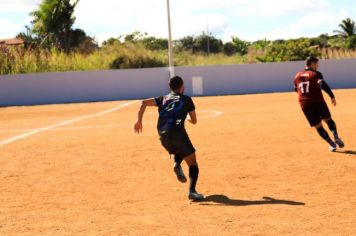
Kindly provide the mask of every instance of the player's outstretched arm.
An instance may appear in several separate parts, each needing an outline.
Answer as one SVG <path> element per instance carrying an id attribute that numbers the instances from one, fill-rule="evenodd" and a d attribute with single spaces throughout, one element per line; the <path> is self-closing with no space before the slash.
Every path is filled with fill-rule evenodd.
<path id="1" fill-rule="evenodd" d="M 156 102 L 155 99 L 151 98 L 152 99 L 147 99 L 142 101 L 141 106 L 138 113 L 138 117 L 137 121 L 134 126 L 134 130 L 136 134 L 142 133 L 143 126 L 142 123 L 143 117 L 147 106 L 156 106 Z"/>
<path id="2" fill-rule="evenodd" d="M 325 91 L 330 97 L 333 105 L 336 106 L 336 100 L 334 95 L 331 89 L 327 83 L 323 80 L 320 80 L 319 84 L 320 84 L 321 89 Z"/>
<path id="3" fill-rule="evenodd" d="M 197 124 L 197 116 L 195 110 L 190 112 L 189 111 L 189 116 L 188 121 L 193 124 Z"/>

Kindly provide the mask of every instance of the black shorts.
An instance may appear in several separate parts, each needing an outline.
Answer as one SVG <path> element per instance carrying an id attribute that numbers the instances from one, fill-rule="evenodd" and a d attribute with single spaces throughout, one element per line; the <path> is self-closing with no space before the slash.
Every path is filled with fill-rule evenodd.
<path id="1" fill-rule="evenodd" d="M 311 127 L 318 125 L 322 120 L 322 119 L 326 119 L 331 118 L 331 115 L 327 105 L 325 102 L 322 102 L 313 104 L 307 106 L 302 109 Z"/>
<path id="2" fill-rule="evenodd" d="M 160 140 L 163 147 L 171 154 L 178 154 L 183 158 L 184 158 L 190 155 L 196 151 L 189 138 L 187 134 L 188 133 L 180 132 L 178 133 L 171 133 L 165 134 L 160 136 Z"/>

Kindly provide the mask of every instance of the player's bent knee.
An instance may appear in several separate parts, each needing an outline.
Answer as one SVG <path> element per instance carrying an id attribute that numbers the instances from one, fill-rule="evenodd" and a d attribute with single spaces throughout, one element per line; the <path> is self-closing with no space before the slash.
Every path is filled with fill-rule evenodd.
<path id="1" fill-rule="evenodd" d="M 195 153 L 193 153 L 191 154 L 184 158 L 184 159 L 186 162 L 188 166 L 198 166 L 198 164 L 196 160 L 196 156 Z"/>
<path id="2" fill-rule="evenodd" d="M 323 127 L 322 122 L 320 122 L 320 123 L 314 126 L 314 128 L 318 129 L 322 127 Z"/>

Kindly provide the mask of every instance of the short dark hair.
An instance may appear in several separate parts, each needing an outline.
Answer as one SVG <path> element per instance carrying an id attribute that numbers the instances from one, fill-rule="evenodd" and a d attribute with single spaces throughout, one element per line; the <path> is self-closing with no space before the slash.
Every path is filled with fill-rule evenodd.
<path id="1" fill-rule="evenodd" d="M 316 57 L 312 56 L 311 56 L 307 58 L 306 63 L 306 64 L 308 67 L 312 65 L 310 64 L 316 63 L 320 60 Z"/>
<path id="2" fill-rule="evenodd" d="M 178 76 L 176 76 L 172 77 L 169 81 L 169 86 L 172 91 L 176 91 L 180 89 L 183 85 L 184 83 L 182 78 Z"/>

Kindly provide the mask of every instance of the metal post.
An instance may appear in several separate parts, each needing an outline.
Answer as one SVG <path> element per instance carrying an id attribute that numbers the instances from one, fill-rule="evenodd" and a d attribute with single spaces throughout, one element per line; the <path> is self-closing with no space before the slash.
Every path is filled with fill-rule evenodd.
<path id="1" fill-rule="evenodd" d="M 173 48 L 172 43 L 171 23 L 170 8 L 170 2 L 171 1 L 167 0 L 167 8 L 168 26 L 168 31 L 169 35 L 168 44 L 168 49 L 169 65 L 170 77 L 173 77 L 175 75 L 174 68 Z"/>
<path id="2" fill-rule="evenodd" d="M 210 36 L 209 27 L 207 23 L 207 51 L 208 57 L 210 54 Z"/>

